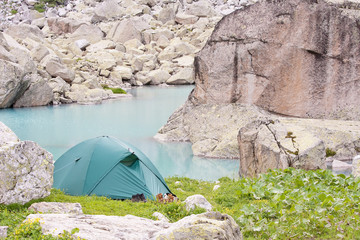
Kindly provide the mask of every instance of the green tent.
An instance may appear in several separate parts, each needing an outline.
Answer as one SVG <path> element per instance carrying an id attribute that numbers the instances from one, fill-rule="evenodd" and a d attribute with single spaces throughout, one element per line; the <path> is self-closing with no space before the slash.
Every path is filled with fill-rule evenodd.
<path id="1" fill-rule="evenodd" d="M 105 196 L 114 199 L 130 199 L 134 195 L 143 193 L 146 198 L 153 199 L 159 193 L 171 193 L 163 178 L 159 172 L 149 159 L 138 149 L 115 138 L 106 136 L 102 136 L 84 141 L 73 147 L 61 156 L 55 163 L 53 188 L 62 189 L 66 194 L 75 195 L 92 195 Z"/>

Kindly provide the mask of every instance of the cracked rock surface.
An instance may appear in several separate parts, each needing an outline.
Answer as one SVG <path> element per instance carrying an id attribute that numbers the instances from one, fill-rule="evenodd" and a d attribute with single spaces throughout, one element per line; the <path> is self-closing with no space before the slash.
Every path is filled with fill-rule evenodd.
<path id="1" fill-rule="evenodd" d="M 53 181 L 53 156 L 34 142 L 28 141 L 20 141 L 10 129 L 0 122 L 0 133 L 6 133 L 0 135 L 0 204 L 6 204 L 19 203 L 23 204 L 31 200 L 45 197 L 49 195 Z"/>
<path id="2" fill-rule="evenodd" d="M 276 1 L 264 0 L 225 16 L 216 26 L 208 42 L 195 58 L 196 87 L 192 95 L 196 103 L 237 103 L 254 104 L 268 111 L 296 117 L 352 120 L 360 120 L 359 102 L 360 88 L 358 63 L 360 59 L 360 31 L 358 23 L 360 18 L 359 3 L 355 1 L 320 1 L 286 0 Z"/>
<path id="3" fill-rule="evenodd" d="M 188 216 L 174 223 L 169 223 L 165 221 L 156 221 L 130 215 L 122 216 L 86 215 L 58 214 L 31 214 L 26 219 L 31 219 L 40 218 L 40 224 L 45 234 L 51 234 L 56 236 L 65 230 L 69 232 L 75 227 L 79 229 L 79 232 L 75 233 L 74 236 L 89 240 L 96 239 L 122 239 L 151 240 L 155 239 L 159 240 L 172 239 L 207 239 L 230 240 L 242 240 L 242 234 L 239 227 L 231 216 L 217 212 L 209 212 L 201 214 Z"/>

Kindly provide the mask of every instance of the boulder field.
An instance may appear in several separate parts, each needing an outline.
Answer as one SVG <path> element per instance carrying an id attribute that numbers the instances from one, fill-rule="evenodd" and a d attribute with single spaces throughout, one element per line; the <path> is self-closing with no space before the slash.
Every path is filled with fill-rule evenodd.
<path id="1" fill-rule="evenodd" d="M 109 90 L 104 90 L 103 86 L 128 88 L 134 86 L 167 84 L 174 85 L 194 83 L 194 55 L 203 47 L 217 22 L 225 15 L 252 2 L 247 0 L 225 2 L 216 0 L 187 1 L 137 0 L 133 1 L 111 0 L 98 1 L 92 0 L 68 0 L 64 6 L 51 7 L 45 6 L 41 13 L 34 9 L 39 7 L 40 0 L 26 1 L 10 0 L 0 2 L 0 66 L 2 70 L 0 74 L 0 108 L 38 106 L 50 104 L 73 103 L 87 104 L 100 103 L 104 100 L 117 97 Z"/>
<path id="2" fill-rule="evenodd" d="M 195 87 L 185 104 L 170 117 L 166 125 L 161 128 L 155 138 L 164 141 L 190 141 L 195 155 L 208 157 L 240 159 L 240 176 L 254 176 L 271 168 L 298 167 L 308 169 L 326 168 L 326 161 L 341 160 L 350 160 L 360 152 L 360 125 L 359 104 L 360 88 L 358 77 L 360 71 L 358 67 L 360 33 L 359 26 L 360 14 L 358 1 L 308 0 L 283 0 L 277 1 L 263 0 L 227 15 L 218 23 L 203 49 L 196 55 L 194 63 L 195 73 Z"/>

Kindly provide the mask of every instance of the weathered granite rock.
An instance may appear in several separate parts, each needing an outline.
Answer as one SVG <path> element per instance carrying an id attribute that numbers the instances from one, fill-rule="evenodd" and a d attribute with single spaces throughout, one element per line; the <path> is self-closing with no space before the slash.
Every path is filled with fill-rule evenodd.
<path id="1" fill-rule="evenodd" d="M 119 6 L 118 1 L 114 0 L 106 0 L 96 6 L 94 10 L 94 15 L 91 20 L 92 24 L 93 23 L 99 22 L 105 20 L 117 19 L 125 15 L 125 13 L 124 9 Z"/>
<path id="2" fill-rule="evenodd" d="M 81 25 L 86 23 L 80 22 L 72 19 L 64 18 L 60 18 L 56 17 L 54 18 L 47 18 L 47 23 L 49 27 L 50 31 L 56 34 L 60 34 L 71 33 L 75 32 L 80 26 Z"/>
<path id="3" fill-rule="evenodd" d="M 169 222 L 169 219 L 165 216 L 159 212 L 154 212 L 152 215 L 152 216 L 157 218 L 158 220 L 162 221 Z"/>
<path id="4" fill-rule="evenodd" d="M 50 202 L 41 202 L 37 203 L 33 203 L 28 209 L 34 211 L 38 213 L 48 213 L 67 214 L 83 214 L 82 207 L 79 203 L 70 203 Z"/>
<path id="5" fill-rule="evenodd" d="M 195 59 L 196 87 L 191 97 L 198 103 L 245 103 L 254 104 L 272 112 L 280 113 L 285 115 L 301 117 L 355 120 L 360 120 L 360 111 L 358 107 L 360 103 L 360 83 L 358 79 L 360 55 L 360 29 L 358 25 L 360 14 L 356 2 L 346 1 L 325 1 L 283 0 L 279 1 L 265 0 L 236 11 L 222 19 L 217 25 L 206 45 Z"/>
<path id="6" fill-rule="evenodd" d="M 207 200 L 205 197 L 199 194 L 195 195 L 194 195 L 187 197 L 185 201 L 186 205 L 186 209 L 189 211 L 195 209 L 196 206 L 202 208 L 207 209 L 205 210 L 210 211 L 212 210 L 212 206 Z"/>
<path id="7" fill-rule="evenodd" d="M 54 96 L 53 95 L 53 91 L 48 84 L 44 79 L 40 78 L 35 82 L 30 85 L 30 86 L 24 93 L 16 102 L 16 103 L 12 106 L 17 108 L 22 107 L 42 106 L 50 104 L 53 100 Z"/>
<path id="8" fill-rule="evenodd" d="M 41 218 L 40 223 L 44 233 L 56 236 L 65 230 L 69 232 L 74 228 L 78 228 L 79 232 L 74 234 L 74 236 L 89 240 L 102 239 L 114 240 L 117 239 L 147 239 L 151 240 L 180 239 L 208 239 L 231 240 L 242 240 L 242 234 L 236 222 L 228 215 L 215 212 L 209 212 L 201 214 L 188 216 L 175 223 L 169 223 L 165 221 L 158 221 L 127 215 L 123 217 L 117 216 L 89 215 L 50 214 L 30 214 L 27 219 Z"/>
<path id="9" fill-rule="evenodd" d="M 351 170 L 352 169 L 352 165 L 348 163 L 341 161 L 337 160 L 334 160 L 332 163 L 332 168 L 333 170 L 342 171 L 349 170 L 349 169 Z"/>
<path id="10" fill-rule="evenodd" d="M 74 40 L 86 39 L 88 42 L 92 43 L 96 43 L 102 40 L 104 36 L 104 34 L 99 27 L 96 26 L 91 24 L 90 25 L 86 24 L 82 24 L 68 37 L 72 38 Z"/>
<path id="11" fill-rule="evenodd" d="M 17 64 L 6 61 L 0 59 L 0 70 L 1 68 L 0 75 L 0 108 L 5 108 L 9 107 L 13 105 L 17 99 L 19 99 L 28 87 L 30 83 L 31 79 L 28 73 L 24 71 L 24 69 Z"/>
<path id="12" fill-rule="evenodd" d="M 24 39 L 28 38 L 38 41 L 42 40 L 44 38 L 44 34 L 43 33 L 37 26 L 26 24 L 20 24 L 18 25 L 12 25 L 5 30 L 4 32 L 12 37 L 16 39 Z"/>
<path id="13" fill-rule="evenodd" d="M 46 64 L 46 71 L 53 77 L 60 77 L 67 82 L 71 83 L 74 79 L 75 77 L 75 73 L 71 70 L 69 69 L 57 59 L 50 59 Z"/>
<path id="14" fill-rule="evenodd" d="M 181 68 L 178 72 L 170 77 L 166 82 L 167 84 L 171 85 L 175 85 L 190 84 L 194 83 L 194 72 L 193 68 Z"/>
<path id="15" fill-rule="evenodd" d="M 5 123 L 0 122 L 0 146 L 2 146 L 8 143 L 13 142 L 11 143 L 16 143 L 20 141 L 14 132 L 4 124 Z"/>
<path id="16" fill-rule="evenodd" d="M 358 155 L 353 158 L 352 167 L 352 173 L 354 177 L 359 177 L 360 175 L 360 155 Z"/>
<path id="17" fill-rule="evenodd" d="M 6 239 L 7 235 L 8 226 L 0 226 L 0 239 Z"/>
<path id="18" fill-rule="evenodd" d="M 43 45 L 41 44 L 39 44 L 31 50 L 31 55 L 33 59 L 39 62 L 46 56 L 50 53 L 48 49 Z"/>
<path id="19" fill-rule="evenodd" d="M 11 141 L 7 142 L 0 140 L 0 144 L 6 142 L 0 146 L 0 203 L 3 204 L 19 203 L 23 204 L 31 200 L 49 196 L 53 180 L 53 166 L 52 155 L 37 144 L 33 142 L 29 141 L 14 142 L 13 135 Z M 0 139 L 5 136 L 0 135 Z M 0 124 L 1 129 L 4 125 Z M 7 127 L 4 131 L 8 131 Z"/>
<path id="20" fill-rule="evenodd" d="M 124 19 L 126 20 L 123 20 L 117 24 L 112 28 L 107 36 L 107 38 L 116 42 L 123 43 L 127 41 L 132 39 L 136 39 L 140 41 L 142 41 L 142 35 L 140 31 L 136 26 L 133 20 L 128 19 Z"/>
<path id="21" fill-rule="evenodd" d="M 218 212 L 208 212 L 202 214 L 196 215 L 192 215 L 184 218 L 173 224 L 169 228 L 158 233 L 156 237 L 157 240 L 178 239 L 208 239 L 231 240 L 242 240 L 243 238 L 240 230 L 238 226 L 234 220 L 230 216 L 226 214 L 222 214 Z"/>
<path id="22" fill-rule="evenodd" d="M 252 122 L 241 128 L 239 132 L 238 138 L 240 154 L 240 165 L 239 174 L 243 177 L 253 177 L 260 173 L 264 173 L 269 169 L 295 167 L 305 169 L 325 169 L 325 150 L 324 143 L 305 129 L 297 126 L 284 126 L 277 120 L 264 119 Z"/>

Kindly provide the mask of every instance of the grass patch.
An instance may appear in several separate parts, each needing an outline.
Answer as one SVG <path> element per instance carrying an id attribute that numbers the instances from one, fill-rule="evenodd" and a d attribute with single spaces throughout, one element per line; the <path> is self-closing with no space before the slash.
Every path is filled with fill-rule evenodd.
<path id="1" fill-rule="evenodd" d="M 49 7 L 61 6 L 65 4 L 66 0 L 40 0 L 40 1 L 34 4 L 34 9 L 41 13 L 45 11 L 47 7 L 51 8 Z"/>
<path id="2" fill-rule="evenodd" d="M 173 222 L 194 213 L 202 213 L 204 209 L 196 209 L 190 212 L 186 211 L 183 201 L 189 196 L 202 193 L 213 206 L 214 210 L 231 215 L 238 223 L 245 239 L 357 239 L 360 234 L 360 179 L 339 175 L 335 176 L 328 170 L 305 171 L 290 168 L 285 170 L 273 170 L 256 178 L 245 178 L 238 180 L 234 180 L 227 178 L 220 178 L 221 187 L 213 192 L 214 182 L 201 181 L 187 178 L 173 177 L 165 179 L 169 186 L 181 201 L 176 203 L 163 204 L 153 201 L 134 203 L 129 200 L 122 201 L 112 200 L 104 197 L 90 196 L 68 196 L 58 190 L 53 189 L 50 196 L 36 201 L 79 202 L 82 206 L 85 214 L 98 214 L 123 216 L 128 214 L 151 219 L 155 219 L 151 215 L 156 211 L 161 212 Z M 27 209 L 30 203 L 23 205 L 0 205 L 0 225 L 9 225 L 9 233 L 12 237 L 29 213 Z M 30 236 L 25 239 L 41 239 Z M 70 236 L 71 232 L 64 235 Z M 35 223 L 34 228 L 38 228 Z"/>
<path id="3" fill-rule="evenodd" d="M 109 85 L 104 84 L 102 85 L 103 89 L 108 90 L 108 89 L 110 90 L 115 94 L 127 94 L 127 92 L 121 88 L 111 88 L 107 86 Z"/>

